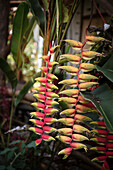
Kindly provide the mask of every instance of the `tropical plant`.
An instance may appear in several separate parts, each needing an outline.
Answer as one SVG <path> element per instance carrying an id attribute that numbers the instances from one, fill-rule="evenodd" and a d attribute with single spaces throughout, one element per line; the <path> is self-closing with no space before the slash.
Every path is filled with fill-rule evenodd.
<path id="1" fill-rule="evenodd" d="M 75 66 L 66 66 L 68 65 L 59 66 L 59 69 L 63 69 L 71 75 L 71 79 L 64 79 L 57 84 L 64 84 L 60 90 L 59 95 L 59 104 L 61 100 L 66 103 L 68 107 L 60 112 L 59 108 L 60 116 L 57 120 L 53 113 L 57 111 L 54 107 L 50 108 L 52 105 L 57 104 L 56 101 L 50 99 L 48 95 L 51 88 L 52 91 L 52 87 L 57 87 L 52 84 L 49 85 L 50 78 L 47 76 L 51 70 L 50 59 L 50 55 L 42 56 L 42 57 L 46 63 L 46 67 L 42 67 L 45 77 L 41 77 L 35 80 L 40 82 L 42 86 L 36 88 L 39 94 L 34 94 L 37 100 L 43 103 L 34 103 L 35 109 L 36 107 L 36 112 L 30 113 L 35 117 L 31 120 L 36 126 L 29 129 L 32 130 L 39 135 L 40 135 L 40 139 L 36 140 L 36 145 L 38 145 L 43 141 L 50 141 L 55 139 L 45 133 L 57 132 L 52 134 L 63 143 L 68 145 L 65 149 L 61 150 L 58 154 L 64 154 L 64 159 L 68 157 L 71 154 L 72 150 L 84 149 L 87 153 L 87 150 L 96 150 L 100 154 L 96 158 L 92 158 L 92 162 L 93 161 L 103 162 L 102 169 L 110 169 L 107 160 L 113 156 L 112 148 L 113 148 L 112 142 L 113 134 L 113 119 L 111 119 L 112 112 L 113 92 L 107 85 L 99 85 L 98 80 L 97 71 L 101 71 L 108 79 L 112 81 L 112 71 L 110 71 L 111 66 L 109 61 L 112 61 L 112 57 L 111 52 L 109 54 L 110 56 L 106 63 L 104 62 L 103 68 L 99 66 L 103 61 L 106 55 L 102 53 L 105 45 L 110 45 L 111 42 L 105 38 L 98 36 L 88 36 L 87 34 L 88 26 L 85 33 L 85 39 L 84 43 L 73 40 L 66 39 L 65 42 L 76 51 L 77 49 L 79 52 L 79 54 L 61 54 L 59 58 L 59 63 L 63 63 L 70 62 L 75 64 Z M 60 122 L 64 124 L 64 128 L 60 123 L 60 129 L 58 123 L 54 126 L 50 127 L 47 125 L 55 122 Z M 87 44 L 93 45 L 89 50 L 85 51 L 83 47 Z M 50 54 L 55 50 L 60 46 L 55 46 L 49 49 Z M 92 143 L 93 140 L 95 147 L 88 147 L 86 143 Z M 51 118 L 47 115 L 52 115 L 52 118 Z M 46 114 L 46 110 L 50 110 Z M 100 50 L 102 52 L 96 52 Z M 52 113 L 51 110 L 55 110 Z"/>

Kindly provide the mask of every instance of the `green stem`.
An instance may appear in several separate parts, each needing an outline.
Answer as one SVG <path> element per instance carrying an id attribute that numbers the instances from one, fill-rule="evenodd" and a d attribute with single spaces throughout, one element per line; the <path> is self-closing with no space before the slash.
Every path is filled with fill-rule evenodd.
<path id="1" fill-rule="evenodd" d="M 51 166 L 52 163 L 55 155 L 59 147 L 60 143 L 60 142 L 59 140 L 55 148 L 55 151 L 53 151 L 51 157 L 47 170 L 50 170 Z"/>
<path id="2" fill-rule="evenodd" d="M 14 89 L 12 98 L 11 109 L 10 119 L 9 124 L 9 132 L 11 129 L 12 124 L 13 112 L 13 107 L 14 103 L 15 93 L 16 89 Z M 8 133 L 8 134 L 7 147 L 9 145 L 10 139 L 10 133 Z"/>
<path id="3" fill-rule="evenodd" d="M 18 157 L 19 155 L 20 157 L 21 153 L 20 151 L 15 157 L 11 163 L 10 162 L 11 167 L 15 161 Z"/>
<path id="4" fill-rule="evenodd" d="M 3 134 L 2 133 L 0 129 L 1 142 L 2 141 L 3 146 L 5 146 L 5 143 Z"/>

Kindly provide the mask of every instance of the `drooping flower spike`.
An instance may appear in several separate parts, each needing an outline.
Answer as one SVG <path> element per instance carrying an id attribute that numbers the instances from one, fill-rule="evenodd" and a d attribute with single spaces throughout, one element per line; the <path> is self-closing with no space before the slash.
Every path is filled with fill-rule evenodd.
<path id="1" fill-rule="evenodd" d="M 63 115 L 67 116 L 59 119 L 57 120 L 68 127 L 60 128 L 58 131 L 60 134 L 57 138 L 64 143 L 67 143 L 70 147 L 66 148 L 59 152 L 59 154 L 64 154 L 64 158 L 63 159 L 68 157 L 73 149 L 80 149 L 84 148 L 86 152 L 88 147 L 84 144 L 78 142 L 80 142 L 86 140 L 90 140 L 85 136 L 83 135 L 86 133 L 90 133 L 90 130 L 82 125 L 81 122 L 89 121 L 93 120 L 85 114 L 92 112 L 96 112 L 97 114 L 97 111 L 94 106 L 90 102 L 83 98 L 81 94 L 82 91 L 85 91 L 89 89 L 93 86 L 99 85 L 98 84 L 97 80 L 99 79 L 95 76 L 90 74 L 90 72 L 97 68 L 94 64 L 89 63 L 90 60 L 94 58 L 103 56 L 103 55 L 97 52 L 91 51 L 85 51 L 84 52 L 83 47 L 88 41 L 92 41 L 93 43 L 103 41 L 104 39 L 100 37 L 99 38 L 91 36 L 86 36 L 85 42 L 83 44 L 80 42 L 73 40 L 63 40 L 70 45 L 73 49 L 81 51 L 81 55 L 73 54 L 62 54 L 59 59 L 61 61 L 65 60 L 63 61 L 70 62 L 76 64 L 76 66 L 71 66 L 67 65 L 63 66 L 59 66 L 59 69 L 62 69 L 67 72 L 74 77 L 74 76 L 77 78 L 72 78 L 63 80 L 59 82 L 59 84 L 63 84 L 67 87 L 58 93 L 61 95 L 59 101 L 63 101 L 67 103 L 68 104 L 70 108 L 68 109 L 62 110 L 59 115 Z M 101 130 L 100 130 L 96 133 L 102 133 L 102 135 L 106 134 L 106 132 Z M 82 62 L 82 60 L 84 61 L 86 62 Z"/>
<path id="2" fill-rule="evenodd" d="M 36 92 L 33 96 L 37 99 L 37 102 L 32 103 L 36 110 L 36 112 L 31 112 L 30 114 L 32 118 L 32 119 L 29 120 L 34 124 L 34 127 L 28 128 L 40 136 L 40 138 L 35 141 L 36 145 L 38 145 L 43 141 L 49 141 L 54 140 L 56 139 L 49 135 L 47 135 L 56 131 L 57 131 L 56 128 L 52 127 L 53 122 L 57 122 L 57 119 L 50 116 L 53 114 L 57 112 L 58 112 L 58 110 L 54 108 L 53 109 L 54 105 L 58 105 L 59 104 L 58 102 L 54 100 L 54 98 L 58 98 L 58 94 L 51 92 L 55 89 L 59 89 L 51 82 L 55 79 L 58 79 L 55 75 L 51 73 L 51 70 L 54 64 L 59 64 L 56 62 L 50 62 L 51 55 L 47 56 L 42 56 L 43 60 L 46 61 L 46 66 L 41 68 L 42 72 L 44 72 L 45 77 L 39 77 L 35 79 L 37 81 L 42 85 L 35 88 Z M 50 49 L 50 53 L 53 53 L 55 50 L 59 48 L 59 46 L 57 46 Z"/>

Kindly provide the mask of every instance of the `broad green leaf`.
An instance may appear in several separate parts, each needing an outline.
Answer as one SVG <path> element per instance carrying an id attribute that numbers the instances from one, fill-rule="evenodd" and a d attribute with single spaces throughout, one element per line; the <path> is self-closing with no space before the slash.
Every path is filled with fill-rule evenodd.
<path id="1" fill-rule="evenodd" d="M 36 148 L 36 146 L 35 141 L 30 142 L 26 147 L 29 148 Z"/>
<path id="2" fill-rule="evenodd" d="M 2 58 L 0 58 L 0 68 L 4 73 L 7 77 L 9 81 L 11 84 L 12 88 L 16 88 L 17 82 L 17 78 L 13 70 L 11 69 L 9 64 Z"/>
<path id="3" fill-rule="evenodd" d="M 0 170 L 6 170 L 6 166 L 2 165 L 0 165 Z"/>
<path id="4" fill-rule="evenodd" d="M 96 66 L 97 70 L 98 71 L 102 72 L 109 80 L 113 82 L 113 55 L 112 55 L 105 64 L 101 67 L 100 66 Z"/>
<path id="5" fill-rule="evenodd" d="M 21 90 L 20 92 L 16 98 L 15 103 L 15 107 L 16 107 L 24 96 L 28 93 L 29 89 L 33 86 L 34 82 L 32 81 L 28 81 L 30 82 L 27 82 Z"/>
<path id="6" fill-rule="evenodd" d="M 13 141 L 8 145 L 13 145 L 17 144 L 21 142 L 21 140 L 15 140 L 17 141 Z"/>
<path id="7" fill-rule="evenodd" d="M 11 49 L 12 54 L 13 52 L 13 57 L 16 62 L 18 66 L 21 66 L 22 62 L 21 49 L 21 45 L 23 37 L 25 32 L 28 27 L 28 23 L 29 24 L 27 16 L 29 11 L 29 7 L 27 3 L 23 2 L 24 3 L 20 3 L 20 5 L 19 5 L 14 19 L 13 26 L 12 42 Z"/>
<path id="8" fill-rule="evenodd" d="M 11 150 L 9 148 L 5 148 L 4 150 L 0 152 L 0 155 L 3 155 L 9 152 Z"/>
<path id="9" fill-rule="evenodd" d="M 44 21 L 45 23 L 44 18 L 44 12 L 41 7 L 38 1 L 36 0 L 28 0 L 29 4 L 30 2 L 31 9 L 33 13 L 37 18 L 37 19 L 39 26 L 40 27 L 43 34 L 44 36 Z"/>
<path id="10" fill-rule="evenodd" d="M 22 41 L 22 46 L 21 44 L 22 47 L 22 49 L 23 51 L 30 40 L 35 26 L 36 24 L 36 18 L 37 17 L 33 16 L 29 23 L 28 27 L 25 33 Z"/>
<path id="11" fill-rule="evenodd" d="M 9 166 L 8 165 L 7 170 L 14 170 L 16 169 L 11 166 Z"/>
<path id="12" fill-rule="evenodd" d="M 14 155 L 14 151 L 10 150 L 12 151 L 8 152 L 7 157 L 7 161 L 9 162 L 12 158 L 13 160 Z"/>
<path id="13" fill-rule="evenodd" d="M 90 100 L 96 107 L 101 113 L 102 114 L 107 127 L 108 127 L 109 130 L 113 132 L 113 90 L 111 90 L 107 84 L 101 86 L 95 90 L 91 92 L 87 92 L 83 93 L 82 94 L 84 98 Z"/>

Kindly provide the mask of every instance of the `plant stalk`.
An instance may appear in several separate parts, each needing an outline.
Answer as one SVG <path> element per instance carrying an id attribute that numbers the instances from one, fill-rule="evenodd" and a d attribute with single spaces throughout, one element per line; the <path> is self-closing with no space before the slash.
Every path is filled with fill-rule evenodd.
<path id="1" fill-rule="evenodd" d="M 10 119 L 9 124 L 9 130 L 11 130 L 12 123 L 13 113 L 13 108 L 15 97 L 16 87 L 13 92 L 12 98 L 11 109 Z M 10 139 L 10 133 L 8 133 L 8 134 L 7 147 L 9 145 Z"/>

